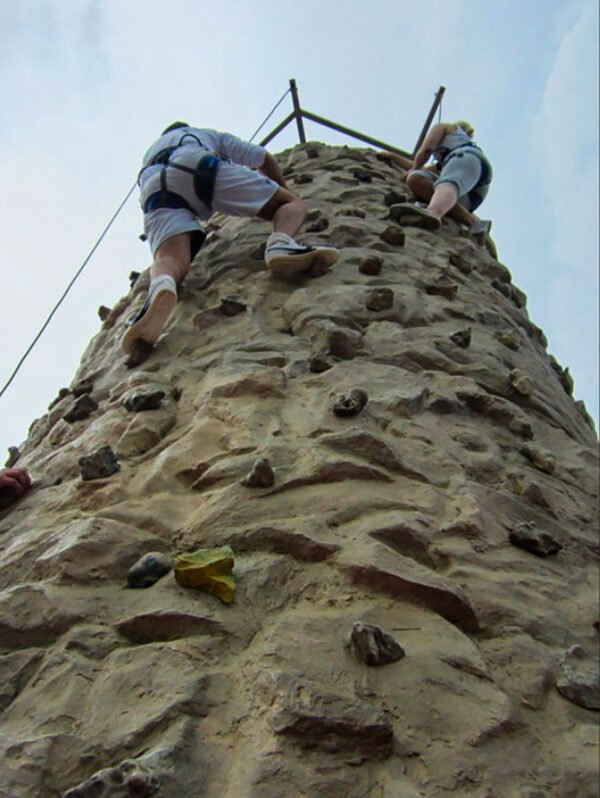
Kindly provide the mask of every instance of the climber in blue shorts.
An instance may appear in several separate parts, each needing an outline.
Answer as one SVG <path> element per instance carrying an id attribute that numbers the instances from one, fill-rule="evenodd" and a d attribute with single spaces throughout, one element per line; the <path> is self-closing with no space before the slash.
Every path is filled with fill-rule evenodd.
<path id="1" fill-rule="evenodd" d="M 481 148 L 473 141 L 474 127 L 464 120 L 454 123 L 440 123 L 432 127 L 415 156 L 413 166 L 406 175 L 406 182 L 418 200 L 429 203 L 424 207 L 408 203 L 400 203 L 389 210 L 391 214 L 399 223 L 412 224 L 434 230 L 440 227 L 442 217 L 447 214 L 467 227 L 472 235 L 487 234 L 492 226 L 490 221 L 477 219 L 473 214 L 486 197 L 492 178 L 492 167 Z M 424 168 L 431 157 L 435 158 L 435 167 Z"/>

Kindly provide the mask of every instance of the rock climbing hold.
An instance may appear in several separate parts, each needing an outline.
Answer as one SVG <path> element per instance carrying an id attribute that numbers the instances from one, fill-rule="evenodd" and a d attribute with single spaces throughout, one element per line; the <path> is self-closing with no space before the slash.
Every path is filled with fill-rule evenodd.
<path id="1" fill-rule="evenodd" d="M 549 533 L 534 528 L 529 521 L 528 523 L 520 524 L 513 528 L 510 532 L 509 538 L 511 543 L 515 546 L 523 549 L 541 557 L 551 556 L 556 554 L 564 547 L 560 543 L 553 538 Z"/>
<path id="2" fill-rule="evenodd" d="M 128 369 L 140 365 L 147 360 L 154 350 L 154 345 L 142 339 L 136 339 L 133 343 L 125 364 Z"/>
<path id="3" fill-rule="evenodd" d="M 529 397 L 533 395 L 535 388 L 532 380 L 521 372 L 519 369 L 512 369 L 509 375 L 511 384 L 518 393 L 525 397 Z"/>
<path id="4" fill-rule="evenodd" d="M 220 303 L 220 310 L 223 315 L 230 317 L 240 314 L 246 310 L 247 306 L 238 295 L 232 295 L 221 298 Z"/>
<path id="5" fill-rule="evenodd" d="M 190 553 L 182 553 L 175 558 L 174 567 L 175 580 L 182 586 L 195 588 L 216 596 L 225 603 L 229 604 L 233 602 L 236 588 L 235 581 L 232 572 L 234 564 L 234 553 L 230 546 L 200 549 Z"/>
<path id="6" fill-rule="evenodd" d="M 386 243 L 396 246 L 403 246 L 405 243 L 405 233 L 400 227 L 392 225 L 387 227 L 381 232 L 379 237 Z"/>
<path id="7" fill-rule="evenodd" d="M 16 446 L 8 446 L 8 456 L 4 466 L 7 468 L 12 468 L 18 461 L 21 455 L 20 449 Z"/>
<path id="8" fill-rule="evenodd" d="M 472 327 L 467 328 L 456 332 L 450 335 L 450 339 L 457 345 L 465 349 L 469 347 L 471 342 L 472 332 Z"/>
<path id="9" fill-rule="evenodd" d="M 426 284 L 425 289 L 426 293 L 432 295 L 439 295 L 445 297 L 446 299 L 453 300 L 456 296 L 458 292 L 458 285 L 451 280 L 447 275 L 443 275 L 439 279 L 432 283 Z"/>
<path id="10" fill-rule="evenodd" d="M 356 622 L 353 626 L 350 639 L 353 649 L 360 660 L 370 666 L 380 666 L 398 661 L 404 657 L 406 652 L 402 647 L 392 636 L 377 625 Z"/>
<path id="11" fill-rule="evenodd" d="M 241 484 L 247 487 L 269 487 L 273 485 L 274 481 L 274 472 L 267 458 L 261 458 L 256 460 L 250 472 L 245 478 L 241 480 Z"/>
<path id="12" fill-rule="evenodd" d="M 127 576 L 127 583 L 130 588 L 146 588 L 151 586 L 170 571 L 173 566 L 173 560 L 169 555 L 159 552 L 149 552 L 137 560 L 129 570 Z"/>
<path id="13" fill-rule="evenodd" d="M 394 294 L 392 290 L 388 288 L 378 288 L 370 291 L 367 298 L 366 306 L 368 310 L 375 311 L 377 312 L 389 309 L 393 306 Z"/>
<path id="14" fill-rule="evenodd" d="M 119 471 L 121 466 L 118 462 L 115 454 L 110 446 L 107 445 L 100 448 L 88 456 L 81 457 L 78 461 L 81 469 L 81 476 L 84 481 L 105 478 Z"/>
<path id="15" fill-rule="evenodd" d="M 130 412 L 138 412 L 159 409 L 162 401 L 165 395 L 165 391 L 161 389 L 155 390 L 145 390 L 141 388 L 135 389 L 127 393 L 123 399 L 122 405 Z"/>
<path id="16" fill-rule="evenodd" d="M 98 409 L 98 403 L 88 394 L 83 394 L 82 396 L 78 397 L 68 411 L 64 416 L 64 420 L 70 423 L 86 419 L 91 415 L 91 413 Z"/>
<path id="17" fill-rule="evenodd" d="M 350 390 L 350 394 L 340 396 L 333 408 L 334 414 L 340 417 L 350 417 L 359 414 L 365 406 L 368 400 L 368 395 L 366 391 L 360 388 Z"/>
<path id="18" fill-rule="evenodd" d="M 351 172 L 354 178 L 360 182 L 367 183 L 371 183 L 373 176 L 373 172 L 365 169 L 352 169 Z"/>
<path id="19" fill-rule="evenodd" d="M 598 674 L 598 660 L 586 654 L 580 646 L 573 646 L 562 659 L 560 670 L 556 682 L 557 690 L 566 698 L 579 706 L 592 710 L 600 711 L 600 682 Z"/>
<path id="20" fill-rule="evenodd" d="M 379 275 L 383 266 L 383 259 L 377 256 L 369 256 L 361 259 L 359 266 L 359 272 L 366 275 L 373 276 Z"/>
<path id="21" fill-rule="evenodd" d="M 393 190 L 385 194 L 384 202 L 387 207 L 398 204 L 405 203 L 409 196 L 405 193 L 400 193 L 394 190 Z"/>
<path id="22" fill-rule="evenodd" d="M 310 371 L 314 373 L 321 373 L 328 370 L 332 368 L 332 364 L 323 353 L 316 353 L 311 356 L 310 363 Z"/>
<path id="23" fill-rule="evenodd" d="M 518 330 L 506 329 L 504 330 L 496 331 L 495 336 L 502 344 L 515 351 L 519 349 L 522 343 L 522 338 Z"/>

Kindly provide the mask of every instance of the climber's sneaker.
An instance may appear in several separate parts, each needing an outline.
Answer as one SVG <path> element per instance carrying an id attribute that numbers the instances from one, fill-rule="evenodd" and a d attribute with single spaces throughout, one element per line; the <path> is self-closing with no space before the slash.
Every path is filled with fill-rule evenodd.
<path id="1" fill-rule="evenodd" d="M 177 303 L 178 298 L 174 280 L 164 281 L 160 279 L 152 286 L 142 308 L 127 321 L 128 328 L 121 340 L 121 348 L 125 354 L 130 354 L 135 341 L 139 339 L 151 345 L 155 343 L 170 318 Z"/>
<path id="2" fill-rule="evenodd" d="M 321 267 L 328 267 L 334 264 L 340 257 L 340 252 L 336 248 L 323 246 L 309 246 L 300 244 L 284 234 L 273 233 L 269 238 L 265 253 L 265 261 L 269 269 L 275 273 L 292 273 L 308 271 L 317 261 Z"/>
<path id="3" fill-rule="evenodd" d="M 406 202 L 391 205 L 389 209 L 389 217 L 401 225 L 414 226 L 434 231 L 439 229 L 441 225 L 441 219 L 437 216 L 419 205 L 412 203 Z"/>
<path id="4" fill-rule="evenodd" d="M 485 245 L 487 239 L 490 233 L 492 225 L 492 220 L 487 220 L 477 219 L 467 230 L 467 234 L 471 237 L 481 246 Z"/>

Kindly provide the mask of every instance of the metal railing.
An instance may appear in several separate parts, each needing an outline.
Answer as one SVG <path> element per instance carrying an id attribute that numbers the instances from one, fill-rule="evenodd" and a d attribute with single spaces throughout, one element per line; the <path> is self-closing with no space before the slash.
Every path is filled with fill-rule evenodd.
<path id="1" fill-rule="evenodd" d="M 293 106 L 293 111 L 284 118 L 269 134 L 260 141 L 261 146 L 265 146 L 287 127 L 292 121 L 296 121 L 300 143 L 306 143 L 306 137 L 303 123 L 303 119 L 311 121 L 388 152 L 393 153 L 411 162 L 425 137 L 437 110 L 440 107 L 445 90 L 445 86 L 440 86 L 437 92 L 433 103 L 412 153 L 407 152 L 393 145 L 386 143 L 306 110 L 301 107 L 295 79 L 290 79 L 289 83 Z"/>

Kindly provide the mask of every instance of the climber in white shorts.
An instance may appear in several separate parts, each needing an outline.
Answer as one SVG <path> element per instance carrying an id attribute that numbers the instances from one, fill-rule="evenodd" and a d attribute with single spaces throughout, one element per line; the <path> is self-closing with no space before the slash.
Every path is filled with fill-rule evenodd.
<path id="1" fill-rule="evenodd" d="M 202 223 L 218 212 L 234 216 L 257 217 L 272 222 L 273 230 L 266 243 L 265 260 L 271 272 L 280 273 L 307 271 L 317 260 L 329 267 L 339 258 L 339 250 L 330 247 L 301 245 L 293 239 L 305 219 L 307 210 L 303 200 L 288 188 L 276 159 L 261 146 L 243 141 L 232 134 L 192 127 L 183 122 L 175 122 L 164 130 L 160 137 L 146 152 L 139 177 L 140 201 L 144 214 L 144 233 L 150 245 L 154 260 L 150 270 L 151 284 L 145 303 L 130 321 L 120 344 L 124 352 L 130 353 L 137 339 L 154 345 L 177 304 L 177 287 L 187 275 L 191 264 L 206 236 Z"/>

